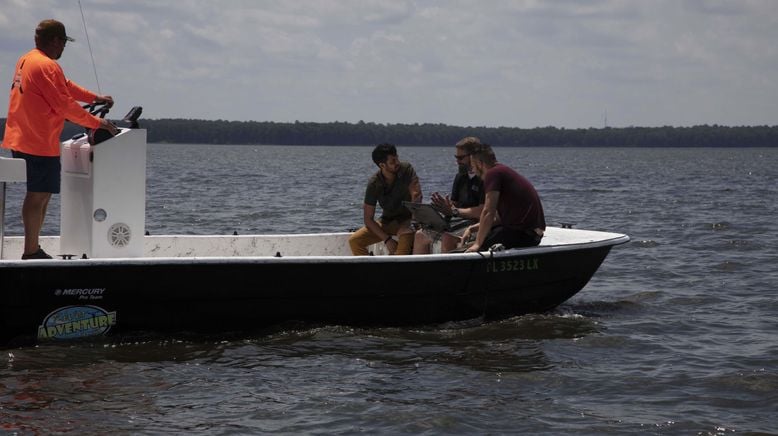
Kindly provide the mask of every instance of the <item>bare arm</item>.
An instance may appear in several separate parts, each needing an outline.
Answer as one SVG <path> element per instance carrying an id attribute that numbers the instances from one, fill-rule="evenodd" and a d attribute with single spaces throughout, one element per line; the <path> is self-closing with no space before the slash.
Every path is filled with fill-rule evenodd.
<path id="1" fill-rule="evenodd" d="M 414 177 L 411 182 L 409 186 L 409 190 L 411 195 L 411 202 L 422 202 L 422 191 L 420 186 L 420 182 L 418 177 Z"/>
<path id="2" fill-rule="evenodd" d="M 372 206 L 368 204 L 363 204 L 363 215 L 364 225 L 374 234 L 380 237 L 385 240 L 390 236 L 392 236 L 387 233 L 385 233 L 374 217 L 376 208 L 376 206 Z"/>
<path id="3" fill-rule="evenodd" d="M 475 243 L 466 250 L 469 252 L 479 251 L 486 238 L 497 219 L 497 213 L 496 208 L 499 198 L 499 191 L 491 191 L 486 193 L 485 202 L 480 216 L 478 232 Z"/>
<path id="4" fill-rule="evenodd" d="M 468 208 L 458 208 L 455 202 L 451 201 L 449 195 L 443 196 L 437 192 L 434 192 L 431 197 L 431 203 L 441 212 L 445 215 L 452 216 L 452 209 L 456 207 L 460 217 L 471 219 L 479 219 L 484 205 L 482 204 Z"/>
<path id="5" fill-rule="evenodd" d="M 480 219 L 483 210 L 485 205 L 481 203 L 480 205 L 468 208 L 458 208 L 459 216 L 470 219 Z"/>
<path id="6" fill-rule="evenodd" d="M 374 234 L 378 236 L 383 240 L 387 250 L 392 254 L 396 251 L 398 244 L 391 236 L 393 236 L 385 232 L 374 218 L 376 207 L 367 204 L 363 204 L 363 215 L 364 225 Z"/>

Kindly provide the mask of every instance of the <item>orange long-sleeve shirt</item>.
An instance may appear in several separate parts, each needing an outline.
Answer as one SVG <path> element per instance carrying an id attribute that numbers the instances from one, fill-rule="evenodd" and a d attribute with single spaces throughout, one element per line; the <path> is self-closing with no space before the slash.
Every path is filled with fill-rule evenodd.
<path id="1" fill-rule="evenodd" d="M 2 147 L 37 156 L 60 156 L 59 138 L 63 129 L 65 119 L 82 126 L 96 129 L 100 124 L 100 119 L 82 108 L 78 101 L 92 102 L 97 95 L 67 79 L 59 64 L 38 49 L 33 49 L 18 60 L 11 89 L 6 125 Z"/>

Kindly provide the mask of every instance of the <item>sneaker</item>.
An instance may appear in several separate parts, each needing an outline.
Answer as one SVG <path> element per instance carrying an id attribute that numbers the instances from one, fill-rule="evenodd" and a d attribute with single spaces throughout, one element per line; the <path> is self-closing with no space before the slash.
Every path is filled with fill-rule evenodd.
<path id="1" fill-rule="evenodd" d="M 39 247 L 37 251 L 33 253 L 29 254 L 23 254 L 22 256 L 22 260 L 37 259 L 53 259 L 51 258 L 53 257 L 46 253 L 43 249 Z"/>
<path id="2" fill-rule="evenodd" d="M 504 245 L 501 243 L 496 243 L 490 247 L 489 251 L 495 252 L 496 251 L 503 251 L 506 249 Z"/>

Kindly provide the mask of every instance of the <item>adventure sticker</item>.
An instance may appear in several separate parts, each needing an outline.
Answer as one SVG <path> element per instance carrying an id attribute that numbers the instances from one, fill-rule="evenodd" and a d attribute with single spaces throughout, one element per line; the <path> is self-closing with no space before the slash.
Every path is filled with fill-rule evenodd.
<path id="1" fill-rule="evenodd" d="M 116 325 L 116 312 L 108 312 L 98 306 L 85 305 L 83 306 L 68 306 L 57 309 L 51 312 L 44 320 L 38 329 L 38 339 L 74 339 L 101 335 L 107 332 L 112 326 Z"/>

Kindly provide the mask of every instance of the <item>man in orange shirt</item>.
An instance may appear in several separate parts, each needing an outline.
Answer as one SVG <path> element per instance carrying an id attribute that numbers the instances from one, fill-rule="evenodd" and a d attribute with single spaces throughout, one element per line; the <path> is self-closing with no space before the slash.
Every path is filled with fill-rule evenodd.
<path id="1" fill-rule="evenodd" d="M 105 103 L 110 107 L 114 102 L 110 95 L 98 95 L 65 78 L 63 71 L 56 61 L 61 57 L 67 41 L 75 41 L 66 35 L 65 28 L 61 22 L 50 19 L 39 22 L 35 32 L 36 48 L 23 55 L 17 62 L 11 87 L 6 125 L 2 146 L 12 150 L 13 157 L 25 159 L 27 170 L 27 191 L 22 208 L 22 216 L 25 232 L 24 252 L 21 259 L 48 259 L 52 258 L 39 245 L 39 237 L 51 195 L 60 192 L 60 145 L 59 138 L 64 127 L 65 119 L 88 128 L 102 128 L 114 135 L 119 131 L 109 120 L 92 115 L 82 107 L 77 101 Z"/>

